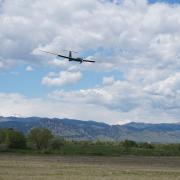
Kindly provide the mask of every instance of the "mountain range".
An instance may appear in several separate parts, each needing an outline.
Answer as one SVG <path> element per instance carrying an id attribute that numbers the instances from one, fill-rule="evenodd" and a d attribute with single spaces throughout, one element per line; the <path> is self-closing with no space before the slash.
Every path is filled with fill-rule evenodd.
<path id="1" fill-rule="evenodd" d="M 47 128 L 52 131 L 54 135 L 73 140 L 106 140 L 121 141 L 126 139 L 141 142 L 167 143 L 180 143 L 180 123 L 165 123 L 157 124 L 139 123 L 133 122 L 122 125 L 111 125 L 94 121 L 85 121 L 70 119 L 60 119 L 56 118 L 50 119 L 51 118 L 30 117 L 26 118 L 14 117 L 0 117 L 0 128 L 12 128 L 27 134 L 31 129 L 39 127 L 40 128 Z"/>

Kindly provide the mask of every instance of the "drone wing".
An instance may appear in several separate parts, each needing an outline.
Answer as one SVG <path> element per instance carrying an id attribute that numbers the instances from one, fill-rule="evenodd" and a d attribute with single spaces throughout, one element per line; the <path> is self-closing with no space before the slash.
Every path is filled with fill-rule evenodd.
<path id="1" fill-rule="evenodd" d="M 91 60 L 83 60 L 83 62 L 88 62 L 95 63 L 95 61 Z"/>
<path id="2" fill-rule="evenodd" d="M 43 50 L 39 50 L 41 51 L 49 54 L 56 55 L 56 56 L 69 59 L 69 57 L 62 55 L 52 52 L 45 51 Z"/>
<path id="3" fill-rule="evenodd" d="M 39 50 L 41 51 L 49 54 L 56 55 L 58 56 L 59 54 L 52 52 L 45 51 L 43 50 Z"/>

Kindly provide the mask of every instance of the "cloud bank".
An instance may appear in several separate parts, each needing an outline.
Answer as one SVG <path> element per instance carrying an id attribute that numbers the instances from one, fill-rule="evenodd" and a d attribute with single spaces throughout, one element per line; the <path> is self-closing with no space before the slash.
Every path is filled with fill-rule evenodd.
<path id="1" fill-rule="evenodd" d="M 55 1 L 31 0 L 7 0 L 2 3 L 0 0 L 0 20 L 1 24 L 0 33 L 0 71 L 22 64 L 44 67 L 51 66 L 58 69 L 59 73 L 55 72 L 47 74 L 42 80 L 42 85 L 62 87 L 49 93 L 48 97 L 41 99 L 41 104 L 53 101 L 53 105 L 57 103 L 66 106 L 73 104 L 77 109 L 71 108 L 72 112 L 68 111 L 66 115 L 63 113 L 57 114 L 55 110 L 46 110 L 50 114 L 54 111 L 54 115 L 63 116 L 71 116 L 74 112 L 74 116 L 83 119 L 93 118 L 92 111 L 98 114 L 96 119 L 115 122 L 137 120 L 135 121 L 162 122 L 170 121 L 173 122 L 180 120 L 180 77 L 179 73 L 180 65 L 180 12 L 180 5 L 176 4 L 155 3 L 151 4 L 144 0 L 101 1 L 95 0 L 87 0 L 83 1 L 77 0 Z M 82 52 L 91 51 L 91 57 L 98 62 L 94 65 L 83 65 L 67 63 L 62 61 L 51 56 L 45 56 L 37 52 L 39 48 L 58 52 L 63 49 L 74 49 Z M 111 76 L 102 78 L 102 83 L 88 89 L 82 88 L 76 91 L 69 88 L 67 91 L 63 90 L 63 86 L 73 84 L 81 79 L 86 82 L 82 73 L 87 71 L 96 72 L 98 71 L 102 73 L 111 72 Z M 121 80 L 115 79 L 114 74 L 115 71 L 122 75 Z M 97 108 L 101 109 L 101 114 L 93 110 Z M 33 99 L 29 99 L 27 103 L 33 102 Z M 84 107 L 88 106 L 88 114 Z M 0 113 L 9 111 L 4 109 Z M 49 115 L 45 111 L 43 115 Z M 5 93 L 7 97 L 12 96 Z M 7 101 L 4 97 L 2 100 Z M 107 112 L 108 116 L 104 116 Z"/>

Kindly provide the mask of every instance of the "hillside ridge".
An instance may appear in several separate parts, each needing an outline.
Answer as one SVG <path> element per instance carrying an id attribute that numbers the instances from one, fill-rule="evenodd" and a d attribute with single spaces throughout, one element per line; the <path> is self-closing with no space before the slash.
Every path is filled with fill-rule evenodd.
<path id="1" fill-rule="evenodd" d="M 12 128 L 20 131 L 26 134 L 32 129 L 37 127 L 42 128 L 47 128 L 51 130 L 54 135 L 63 137 L 64 138 L 74 140 L 106 140 L 121 141 L 127 139 L 136 141 L 141 142 L 147 142 L 168 143 L 180 143 L 180 123 L 163 123 L 155 124 L 145 123 L 131 122 L 126 124 L 120 125 L 110 125 L 102 122 L 98 122 L 90 120 L 91 121 L 85 121 L 65 118 L 61 119 L 57 118 L 50 118 L 30 117 L 24 118 L 20 117 L 16 117 L 10 116 L 12 117 L 0 117 L 0 128 Z"/>

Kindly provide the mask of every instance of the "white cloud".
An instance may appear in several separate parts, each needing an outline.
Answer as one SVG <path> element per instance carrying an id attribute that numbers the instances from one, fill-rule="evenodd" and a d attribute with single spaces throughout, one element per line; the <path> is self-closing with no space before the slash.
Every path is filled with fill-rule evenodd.
<path id="1" fill-rule="evenodd" d="M 122 75 L 123 80 L 119 81 L 115 81 L 113 77 L 105 77 L 102 84 L 92 88 L 66 92 L 58 90 L 51 94 L 54 102 L 61 100 L 64 103 L 71 101 L 71 104 L 77 103 L 78 117 L 84 117 L 85 113 L 82 108 L 87 106 L 89 114 L 88 117 L 92 117 L 95 107 L 101 109 L 101 113 L 108 114 L 112 113 L 112 118 L 106 117 L 117 122 L 121 119 L 127 120 L 160 121 L 178 121 L 180 114 L 179 72 L 180 64 L 179 58 L 180 46 L 180 5 L 171 5 L 162 3 L 148 4 L 146 0 L 138 0 L 112 1 L 115 3 L 102 3 L 96 0 L 88 0 L 84 1 L 78 0 L 55 1 L 47 0 L 5 0 L 0 15 L 0 20 L 1 24 L 0 33 L 0 69 L 6 69 L 14 65 L 25 63 L 33 65 L 35 63 L 46 67 L 49 66 L 58 68 L 64 70 L 58 74 L 50 74 L 43 78 L 42 84 L 50 86 L 62 86 L 76 82 L 82 78 L 81 71 L 94 70 L 101 72 L 106 71 L 111 72 L 113 76 L 113 70 Z M 93 50 L 92 58 L 96 60 L 96 64 L 73 64 L 69 62 L 56 59 L 52 56 L 44 55 L 35 53 L 41 48 L 58 52 L 63 49 L 73 49 L 82 51 Z M 72 108 L 70 113 L 75 114 L 75 108 Z M 40 102 L 28 100 L 28 102 L 35 102 L 38 104 Z M 41 101 L 41 105 L 47 102 Z M 97 115 L 101 117 L 104 115 Z"/>
<path id="2" fill-rule="evenodd" d="M 72 104 L 62 102 L 58 101 L 53 101 L 50 99 L 43 99 L 39 98 L 29 99 L 26 97 L 19 94 L 10 94 L 0 93 L 0 99 L 2 108 L 0 108 L 0 116 L 9 116 L 18 114 L 18 116 L 32 116 L 49 117 L 54 118 L 52 117 L 67 118 L 86 120 L 90 120 L 105 121 L 109 123 L 113 124 L 117 123 L 116 119 L 118 119 L 120 114 L 117 112 L 111 113 L 114 112 L 107 109 L 97 105 L 93 105 L 72 103 Z M 119 121 L 119 123 L 123 123 L 125 121 Z M 88 113 L 92 111 L 94 112 L 92 113 Z"/>
<path id="3" fill-rule="evenodd" d="M 31 99 L 18 94 L 8 94 L 0 93 L 0 98 L 1 104 L 0 115 L 8 115 L 19 114 L 25 116 L 31 116 L 64 117 L 86 120 L 92 119 L 94 120 L 107 122 L 112 124 L 129 122 L 130 121 L 141 121 L 154 123 L 161 122 L 179 122 L 180 113 L 179 108 L 180 108 L 179 75 L 177 74 L 163 81 L 159 84 L 152 84 L 152 87 L 147 86 L 143 89 L 141 89 L 141 84 L 137 84 L 121 80 L 115 81 L 111 84 L 103 84 L 91 89 L 84 89 L 73 91 L 56 91 L 50 94 L 48 98 L 41 98 Z M 154 93 L 156 89 L 158 93 Z M 156 86 L 154 91 L 154 86 Z"/>
<path id="4" fill-rule="evenodd" d="M 4 59 L 0 57 L 0 70 L 3 70 L 8 69 L 13 66 L 14 66 L 14 65 L 13 61 L 8 59 Z"/>
<path id="5" fill-rule="evenodd" d="M 30 72 L 34 71 L 33 67 L 31 66 L 27 66 L 26 69 L 26 71 Z"/>
<path id="6" fill-rule="evenodd" d="M 79 81 L 82 77 L 82 76 L 81 72 L 72 72 L 66 71 L 62 71 L 57 74 L 55 73 L 50 73 L 42 79 L 42 83 L 43 85 L 54 86 L 61 86 L 75 83 Z"/>
<path id="7" fill-rule="evenodd" d="M 105 85 L 109 85 L 114 83 L 114 81 L 115 81 L 113 76 L 109 76 L 111 77 L 104 77 L 103 80 L 103 84 Z"/>
<path id="8" fill-rule="evenodd" d="M 4 64 L 1 60 L 0 63 L 0 69 L 4 68 Z"/>
<path id="9" fill-rule="evenodd" d="M 141 84 L 131 83 L 133 82 L 119 81 L 115 81 L 111 84 L 104 84 L 98 87 L 91 89 L 83 89 L 75 91 L 66 92 L 62 90 L 60 91 L 56 91 L 49 95 L 49 97 L 55 100 L 71 104 L 72 103 L 79 103 L 93 105 L 97 105 L 100 107 L 106 108 L 115 112 L 119 112 L 121 119 L 123 115 L 124 120 L 130 120 L 128 121 L 134 120 L 139 121 L 154 122 L 159 121 L 157 122 L 179 121 L 180 111 L 179 112 L 180 104 L 179 77 L 180 76 L 176 74 L 175 76 L 167 79 L 158 84 L 152 84 L 152 86 L 146 85 L 141 89 Z"/>
<path id="10" fill-rule="evenodd" d="M 0 116 L 9 116 L 13 115 L 24 116 L 33 116 L 48 117 L 71 118 L 85 120 L 94 120 L 102 122 L 106 122 L 112 124 L 120 124 L 128 122 L 133 120 L 138 121 L 146 120 L 144 122 L 155 122 L 153 123 L 162 122 L 169 122 L 168 118 L 171 118 L 171 122 L 176 122 L 178 117 L 173 117 L 166 113 L 159 113 L 159 111 L 151 111 L 144 109 L 139 108 L 135 111 L 128 112 L 124 112 L 113 110 L 111 110 L 108 108 L 100 106 L 97 104 L 90 104 L 79 102 L 79 103 L 71 101 L 72 103 L 61 101 L 60 100 L 56 101 L 46 98 L 47 99 L 37 98 L 28 98 L 19 94 L 14 94 L 16 93 L 10 94 L 0 93 L 1 108 L 0 109 Z M 152 116 L 152 112 L 153 114 L 155 116 Z M 153 118 L 156 117 L 156 119 Z"/>
<path id="11" fill-rule="evenodd" d="M 115 109 L 119 111 L 126 112 L 130 111 L 137 108 L 140 100 L 138 96 L 140 96 L 141 93 L 138 94 L 138 88 L 135 86 L 131 86 L 130 88 L 130 84 L 126 82 L 120 81 L 114 81 L 114 83 L 97 87 L 98 88 L 87 89 L 83 89 L 75 91 L 66 92 L 62 90 L 58 91 L 55 91 L 51 94 L 48 96 L 56 100 L 58 100 L 71 103 L 72 102 L 79 102 L 77 103 L 83 102 L 81 103 L 97 104 L 101 106 L 106 107 L 110 109 Z"/>
<path id="12" fill-rule="evenodd" d="M 68 67 L 68 63 L 70 63 L 66 60 L 61 60 L 55 59 L 50 61 L 49 60 L 49 65 L 56 67 L 63 68 L 67 68 Z"/>
<path id="13" fill-rule="evenodd" d="M 170 97 L 171 95 L 171 97 L 180 98 L 180 73 L 177 73 L 172 76 L 171 76 L 166 79 L 155 83 L 144 88 L 145 90 L 150 92 L 153 93 L 161 95 Z"/>
<path id="14" fill-rule="evenodd" d="M 57 51 L 70 48 L 80 50 L 94 49 L 101 47 L 106 50 L 113 49 L 112 54 L 107 58 L 106 54 L 102 55 L 99 51 L 93 56 L 101 63 L 101 67 L 107 63 L 116 65 L 108 68 L 120 67 L 121 68 L 136 66 L 147 67 L 152 67 L 156 68 L 160 66 L 167 68 L 169 63 L 174 67 L 179 66 L 178 55 L 180 47 L 179 38 L 180 32 L 179 28 L 180 22 L 179 12 L 180 6 L 176 5 L 172 6 L 160 3 L 151 5 L 145 0 L 138 1 L 138 0 L 121 1 L 119 6 L 112 3 L 102 3 L 96 0 L 88 0 L 84 2 L 77 0 L 69 0 L 59 3 L 58 0 L 51 1 L 35 0 L 32 1 L 6 0 L 3 6 L 4 11 L 0 17 L 1 23 L 0 38 L 1 42 L 0 51 L 4 58 L 29 61 L 34 62 L 36 58 L 41 58 L 31 54 L 34 50 L 40 47 L 51 50 Z"/>
<path id="15" fill-rule="evenodd" d="M 168 69 L 173 72 L 180 67 L 179 59 L 180 41 L 179 39 L 180 35 L 179 25 L 180 19 L 179 14 L 180 6 L 176 5 L 172 6 L 160 3 L 151 5 L 145 0 L 140 0 L 119 1 L 118 6 L 116 1 L 112 1 L 115 3 L 102 3 L 96 0 L 88 0 L 84 2 L 77 0 L 69 0 L 59 3 L 59 0 L 49 1 L 38 0 L 29 1 L 13 0 L 15 1 L 6 0 L 3 5 L 4 12 L 0 16 L 1 23 L 0 36 L 1 43 L 0 48 L 0 52 L 3 59 L 10 59 L 16 62 L 22 61 L 34 63 L 41 63 L 47 66 L 49 63 L 54 66 L 61 68 L 75 68 L 79 71 L 79 68 L 88 69 L 97 69 L 103 71 L 118 69 L 124 73 L 130 73 L 135 68 L 141 71 L 144 69 Z M 92 57 L 97 61 L 95 65 L 88 66 L 80 65 L 75 66 L 65 61 L 53 60 L 51 56 L 33 54 L 39 47 L 58 52 L 63 49 L 68 49 L 70 48 L 81 51 L 91 49 L 95 49 L 101 47 L 101 50 L 96 52 Z M 106 52 L 110 50 L 110 54 Z"/>

